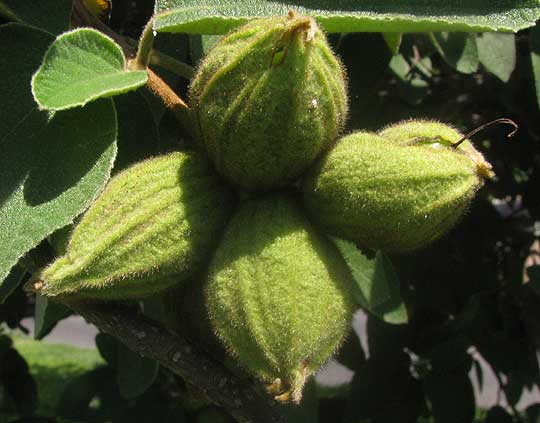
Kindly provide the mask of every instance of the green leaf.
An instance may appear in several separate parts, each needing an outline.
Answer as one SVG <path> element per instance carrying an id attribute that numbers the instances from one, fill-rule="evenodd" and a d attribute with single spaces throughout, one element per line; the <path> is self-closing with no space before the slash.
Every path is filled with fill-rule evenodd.
<path id="1" fill-rule="evenodd" d="M 484 33 L 477 36 L 476 41 L 480 63 L 484 66 L 486 70 L 499 78 L 502 82 L 508 82 L 516 65 L 516 43 L 514 34 L 492 33 Z"/>
<path id="2" fill-rule="evenodd" d="M 302 400 L 300 404 L 284 404 L 277 406 L 284 415 L 288 423 L 318 423 L 318 406 L 317 387 L 314 377 L 308 381 L 304 388 L 302 396 Z"/>
<path id="3" fill-rule="evenodd" d="M 70 24 L 70 16 L 72 8 L 72 0 L 41 0 L 37 1 L 19 0 L 0 0 L 0 14 L 10 19 L 20 23 L 24 23 L 47 31 L 53 34 L 58 34 L 68 29 Z"/>
<path id="4" fill-rule="evenodd" d="M 366 363 L 366 356 L 357 333 L 352 330 L 339 348 L 337 355 L 335 358 L 337 361 L 351 370 L 355 371 L 362 365 Z"/>
<path id="5" fill-rule="evenodd" d="M 432 34 L 432 39 L 433 43 L 445 61 L 452 67 L 459 72 L 466 74 L 470 74 L 477 71 L 479 64 L 479 60 L 476 42 L 473 34 L 463 33 L 458 33 L 442 32 Z"/>
<path id="6" fill-rule="evenodd" d="M 404 360 L 387 362 L 389 361 L 372 356 L 365 364 L 355 371 L 344 412 L 343 423 L 408 423 L 417 422 L 423 403 L 423 394 L 420 383 L 411 376 L 409 369 L 409 362 Z"/>
<path id="7" fill-rule="evenodd" d="M 381 35 L 383 35 L 384 39 L 393 55 L 398 54 L 401 45 L 403 34 L 399 32 L 385 32 Z"/>
<path id="8" fill-rule="evenodd" d="M 437 31 L 516 31 L 533 25 L 540 16 L 540 2 L 536 0 L 473 0 L 466 2 L 459 0 L 437 0 L 412 2 L 408 0 L 368 0 L 360 2 L 353 0 L 330 1 L 326 0 L 315 0 L 308 2 L 301 0 L 277 1 L 255 0 L 156 0 L 154 28 L 158 31 L 215 34 L 225 33 L 253 18 L 287 14 L 290 9 L 315 17 L 327 32 L 414 32 Z"/>
<path id="9" fill-rule="evenodd" d="M 365 327 L 365 334 L 367 338 L 367 350 L 370 358 L 374 358 L 384 363 L 394 363 L 391 365 L 398 365 L 400 361 L 406 360 L 410 365 L 410 357 L 405 351 L 412 342 L 411 329 L 410 325 L 396 325 L 390 324 L 374 316 L 369 315 Z M 390 371 L 387 367 L 384 371 Z"/>
<path id="10" fill-rule="evenodd" d="M 49 302 L 47 298 L 38 294 L 36 295 L 35 312 L 34 339 L 39 340 L 43 338 L 49 334 L 59 321 L 67 317 L 72 314 L 71 309 L 60 303 Z"/>
<path id="11" fill-rule="evenodd" d="M 54 41 L 45 55 L 43 62 L 32 79 L 32 88 L 35 99 L 41 109 L 52 110 L 62 110 L 84 105 L 89 102 L 99 98 L 112 96 L 133 90 L 145 84 L 147 79 L 147 72 L 142 70 L 131 71 L 126 68 L 126 62 L 121 48 L 111 39 L 95 29 L 84 28 L 74 30 L 61 35 Z"/>
<path id="12" fill-rule="evenodd" d="M 468 348 L 472 345 L 470 339 L 464 334 L 459 334 L 454 337 L 449 338 L 430 348 L 429 350 L 422 354 L 422 358 L 429 360 L 430 368 L 435 371 L 445 372 L 450 369 L 453 371 L 461 370 L 466 373 L 468 372 L 472 365 L 473 360 L 468 352 Z"/>
<path id="13" fill-rule="evenodd" d="M 24 415 L 33 415 L 36 410 L 38 401 L 37 392 L 37 386 L 25 360 L 15 348 L 10 348 L 2 354 L 2 359 L 0 363 L 0 384 L 3 388 L 3 404 L 5 401 L 5 397 L 10 397 L 14 402 L 18 413 Z"/>
<path id="14" fill-rule="evenodd" d="M 355 291 L 357 300 L 360 306 L 377 316 L 386 322 L 394 324 L 403 324 L 408 322 L 407 312 L 400 293 L 400 282 L 393 266 L 388 257 L 379 250 L 374 259 L 369 259 L 357 249 L 353 243 L 337 238 L 331 238 L 334 242 L 348 266 L 359 290 Z"/>
<path id="15" fill-rule="evenodd" d="M 214 406 L 209 406 L 201 409 L 197 412 L 196 419 L 193 420 L 194 423 L 233 423 L 232 418 L 221 408 Z"/>
<path id="16" fill-rule="evenodd" d="M 535 86 L 537 99 L 539 108 L 540 108 L 540 21 L 530 32 L 530 46 L 532 67 L 534 76 Z"/>
<path id="17" fill-rule="evenodd" d="M 528 284 L 527 285 L 540 297 L 540 265 L 534 265 L 527 267 L 526 271 L 530 279 Z"/>
<path id="18" fill-rule="evenodd" d="M 166 313 L 166 309 L 162 294 L 158 294 L 144 299 L 140 301 L 141 310 L 143 314 L 149 317 L 153 320 L 157 322 L 166 322 L 167 317 Z"/>
<path id="19" fill-rule="evenodd" d="M 515 421 L 512 417 L 503 407 L 499 406 L 495 406 L 490 408 L 485 419 L 484 423 L 512 423 Z"/>
<path id="20" fill-rule="evenodd" d="M 526 423 L 540 423 L 540 404 L 533 404 L 526 409 Z"/>
<path id="21" fill-rule="evenodd" d="M 65 255 L 67 247 L 74 225 L 70 224 L 63 227 L 59 229 L 54 232 L 48 237 L 49 243 L 52 247 L 58 256 Z"/>
<path id="22" fill-rule="evenodd" d="M 116 367 L 117 363 L 117 347 L 118 341 L 112 336 L 105 333 L 101 332 L 96 335 L 95 340 L 96 346 L 102 358 L 112 367 Z"/>
<path id="23" fill-rule="evenodd" d="M 117 381 L 119 390 L 122 396 L 127 399 L 131 399 L 142 395 L 154 382 L 158 375 L 159 365 L 156 361 L 142 357 L 138 354 L 132 351 L 122 344 L 118 342 L 117 355 Z"/>
<path id="24" fill-rule="evenodd" d="M 424 382 L 424 389 L 428 400 L 430 404 L 435 423 L 471 423 L 474 421 L 475 409 L 475 402 L 473 388 L 468 376 L 467 372 L 449 373 L 438 373 L 433 372 L 427 376 Z"/>
<path id="25" fill-rule="evenodd" d="M 0 28 L 0 106 L 1 113 L 0 127 L 0 212 L 0 281 L 4 279 L 20 257 L 57 229 L 68 224 L 92 202 L 108 179 L 116 153 L 116 114 L 111 100 L 102 100 L 83 108 L 51 115 L 37 110 L 30 91 L 30 78 L 52 38 L 46 32 L 16 24 L 8 24 Z"/>
<path id="26" fill-rule="evenodd" d="M 389 64 L 390 70 L 395 74 L 398 79 L 398 88 L 401 98 L 408 103 L 414 105 L 420 104 L 429 93 L 429 82 L 427 81 L 425 76 L 421 71 L 425 66 L 428 70 L 431 66 L 431 61 L 429 57 L 422 58 L 416 65 L 414 69 L 404 56 L 401 54 L 397 54 L 392 57 Z"/>
<path id="27" fill-rule="evenodd" d="M 11 269 L 11 271 L 5 280 L 0 283 L 0 304 L 3 304 L 5 301 L 11 294 L 19 285 L 23 278 L 26 272 L 20 266 L 16 266 Z"/>
<path id="28" fill-rule="evenodd" d="M 66 384 L 63 392 L 56 408 L 56 413 L 58 416 L 79 421 L 88 414 L 88 410 L 91 402 L 104 387 L 111 383 L 110 378 L 110 369 L 106 367 L 98 367 L 74 378 L 69 379 Z M 87 422 L 87 419 L 82 420 Z"/>
<path id="29" fill-rule="evenodd" d="M 200 61 L 206 54 L 222 37 L 221 35 L 190 35 L 190 48 L 192 63 L 197 65 Z"/>

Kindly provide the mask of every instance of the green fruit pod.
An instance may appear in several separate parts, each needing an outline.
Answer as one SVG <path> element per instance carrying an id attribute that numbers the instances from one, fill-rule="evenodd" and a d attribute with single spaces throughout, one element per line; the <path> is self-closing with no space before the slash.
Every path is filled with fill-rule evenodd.
<path id="1" fill-rule="evenodd" d="M 223 186 L 212 172 L 209 162 L 196 154 L 176 152 L 139 163 L 113 177 L 103 192 L 83 217 L 72 233 L 66 253 L 40 272 L 29 284 L 28 288 L 48 297 L 62 297 L 110 300 L 139 298 L 157 293 L 188 278 L 203 265 L 208 258 L 218 235 L 225 226 L 232 208 L 232 194 Z"/>
<path id="2" fill-rule="evenodd" d="M 445 137 L 430 142 L 427 138 L 412 140 L 391 139 L 367 132 L 358 132 L 343 138 L 332 151 L 310 170 L 303 183 L 304 203 L 313 219 L 328 233 L 355 242 L 364 248 L 402 253 L 421 248 L 438 238 L 452 227 L 463 215 L 477 191 L 483 184 L 489 164 L 482 159 L 472 158 L 470 151 L 452 147 Z M 453 140 L 457 141 L 462 137 L 458 134 Z"/>
<path id="3" fill-rule="evenodd" d="M 346 120 L 347 109 L 346 86 L 343 69 L 314 20 L 291 12 L 287 17 L 277 17 L 254 20 L 225 37 L 211 50 L 199 68 L 190 88 L 190 100 L 198 133 L 198 137 L 220 173 L 233 183 L 248 190 L 266 190 L 288 184 L 300 176 L 322 152 L 330 148 L 337 138 Z"/>
<path id="4" fill-rule="evenodd" d="M 311 226 L 294 200 L 283 194 L 277 194 L 244 203 L 228 225 L 224 237 L 211 262 L 205 293 L 210 320 L 219 338 L 245 369 L 268 384 L 268 389 L 278 400 L 300 402 L 305 379 L 326 362 L 340 344 L 349 330 L 353 309 L 350 274 L 334 246 Z"/>
<path id="5" fill-rule="evenodd" d="M 451 126 L 434 120 L 409 120 L 390 125 L 377 133 L 381 136 L 392 140 L 403 145 L 430 145 L 435 148 L 439 146 L 451 147 L 463 139 L 463 135 L 457 130 Z M 487 162 L 483 156 L 473 145 L 469 140 L 463 140 L 457 148 L 458 152 L 468 155 L 471 160 L 476 164 L 477 173 L 484 178 L 492 178 L 494 175 L 491 164 Z"/>

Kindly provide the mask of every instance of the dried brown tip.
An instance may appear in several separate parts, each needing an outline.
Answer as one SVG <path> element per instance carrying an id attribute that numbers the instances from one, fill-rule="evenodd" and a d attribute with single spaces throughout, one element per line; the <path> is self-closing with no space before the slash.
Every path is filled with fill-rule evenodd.
<path id="1" fill-rule="evenodd" d="M 476 161 L 477 168 L 476 168 L 479 175 L 487 179 L 492 179 L 495 175 L 490 164 L 484 160 L 481 161 L 477 162 Z"/>
<path id="2" fill-rule="evenodd" d="M 35 278 L 37 279 L 30 279 L 23 287 L 24 291 L 31 293 L 39 293 L 44 289 L 46 285 L 45 282 L 40 279 Z"/>
<path id="3" fill-rule="evenodd" d="M 291 392 L 290 390 L 280 395 L 275 396 L 274 399 L 278 402 L 283 404 L 287 404 L 291 402 Z"/>
<path id="4" fill-rule="evenodd" d="M 510 119 L 506 118 L 500 118 L 482 125 L 466 134 L 462 138 L 452 145 L 453 148 L 458 148 L 460 144 L 461 144 L 466 140 L 489 127 L 494 125 L 503 123 L 512 125 L 514 128 L 511 133 L 507 134 L 507 138 L 511 138 L 518 132 L 519 126 L 515 122 Z"/>
<path id="5" fill-rule="evenodd" d="M 306 359 L 302 361 L 299 370 L 295 371 L 291 379 L 287 381 L 283 381 L 279 378 L 277 378 L 271 383 L 266 386 L 266 392 L 273 396 L 276 401 L 284 404 L 288 403 L 301 404 L 303 390 L 308 374 L 308 360 Z"/>
<path id="6" fill-rule="evenodd" d="M 294 395 L 294 389 L 290 387 L 288 383 L 282 382 L 280 378 L 276 378 L 271 384 L 266 385 L 266 392 L 273 397 L 275 401 L 283 404 L 287 404 L 293 402 L 299 404 L 301 397 L 301 393 L 299 397 Z"/>
<path id="7" fill-rule="evenodd" d="M 304 41 L 309 42 L 313 40 L 318 29 L 317 24 L 313 18 L 308 16 L 301 16 L 290 10 L 288 16 L 288 21 L 287 25 L 286 30 L 281 40 L 286 40 L 290 39 L 291 35 L 295 33 L 302 33 L 304 37 Z"/>
<path id="8" fill-rule="evenodd" d="M 279 395 L 283 393 L 283 386 L 280 378 L 276 378 L 271 384 L 266 385 L 266 392 L 270 395 L 275 396 Z"/>
<path id="9" fill-rule="evenodd" d="M 309 42 L 313 40 L 318 30 L 318 26 L 313 18 L 306 16 L 301 16 L 290 10 L 287 19 L 283 33 L 280 38 L 276 42 L 273 48 L 273 53 L 270 62 L 270 66 L 278 66 L 282 64 L 286 57 L 292 40 L 297 36 L 302 37 L 304 42 Z"/>

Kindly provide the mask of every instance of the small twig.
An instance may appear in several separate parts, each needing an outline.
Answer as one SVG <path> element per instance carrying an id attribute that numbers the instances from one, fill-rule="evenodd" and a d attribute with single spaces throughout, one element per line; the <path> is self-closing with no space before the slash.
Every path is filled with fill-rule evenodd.
<path id="1" fill-rule="evenodd" d="M 128 307 L 117 304 L 108 304 L 68 303 L 72 309 L 101 330 L 115 337 L 133 351 L 145 357 L 156 360 L 162 365 L 181 377 L 187 382 L 199 388 L 215 404 L 226 409 L 240 423 L 285 423 L 285 419 L 278 410 L 275 403 L 270 399 L 261 395 L 255 385 L 240 380 L 222 365 L 185 340 L 141 314 L 138 314 Z"/>

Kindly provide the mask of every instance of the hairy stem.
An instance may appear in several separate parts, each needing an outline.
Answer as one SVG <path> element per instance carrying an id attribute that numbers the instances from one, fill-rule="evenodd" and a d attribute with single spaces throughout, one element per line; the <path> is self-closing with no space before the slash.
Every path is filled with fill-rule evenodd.
<path id="1" fill-rule="evenodd" d="M 154 34 L 153 25 L 154 21 L 152 17 L 148 22 L 143 30 L 140 38 L 136 57 L 134 61 L 132 62 L 135 69 L 143 70 L 146 69 L 150 61 L 150 57 L 152 52 L 152 48 L 155 36 Z"/>
<path id="2" fill-rule="evenodd" d="M 191 79 L 195 72 L 194 68 L 191 66 L 157 50 L 153 49 L 150 56 L 150 64 L 158 66 L 168 70 L 172 72 L 177 75 L 186 79 Z"/>
<path id="3" fill-rule="evenodd" d="M 157 361 L 162 365 L 181 377 L 187 382 L 201 389 L 211 402 L 223 408 L 240 423 L 285 423 L 285 419 L 277 409 L 276 404 L 268 398 L 261 395 L 256 386 L 239 379 L 219 363 L 181 337 L 168 331 L 167 329 L 146 317 L 125 306 L 111 303 L 92 304 L 78 302 L 68 304 L 72 309 L 101 330 L 115 337 L 133 351 Z"/>
<path id="4" fill-rule="evenodd" d="M 189 116 L 189 107 L 174 91 L 171 87 L 149 68 L 147 68 L 148 77 L 147 84 L 147 88 L 155 95 L 159 97 L 167 108 L 172 112 L 183 127 L 189 130 L 191 129 L 191 124 Z"/>

